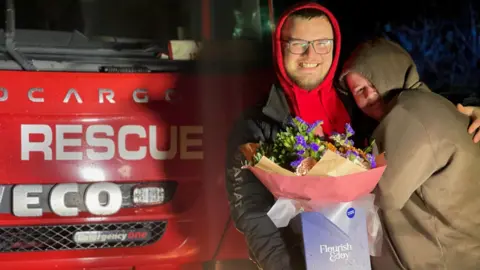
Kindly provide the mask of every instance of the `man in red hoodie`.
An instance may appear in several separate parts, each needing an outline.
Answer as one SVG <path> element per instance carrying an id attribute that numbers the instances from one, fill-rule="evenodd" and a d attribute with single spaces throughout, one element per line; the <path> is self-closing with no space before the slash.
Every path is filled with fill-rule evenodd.
<path id="1" fill-rule="evenodd" d="M 228 145 L 226 183 L 231 213 L 236 228 L 244 234 L 249 247 L 252 260 L 262 269 L 271 270 L 304 269 L 301 241 L 287 228 L 277 229 L 267 214 L 274 202 L 273 196 L 249 170 L 241 170 L 245 158 L 238 148 L 245 143 L 272 142 L 277 131 L 283 127 L 292 116 L 298 116 L 310 123 L 323 119 L 323 133 L 344 132 L 345 124 L 351 121 L 349 115 L 333 86 L 333 81 L 339 58 L 341 38 L 338 23 L 331 13 L 321 5 L 313 3 L 295 5 L 281 17 L 274 35 L 274 54 L 278 81 L 273 85 L 266 101 L 246 111 L 241 119 L 234 127 Z"/>
<path id="2" fill-rule="evenodd" d="M 341 36 L 338 24 L 334 16 L 321 5 L 314 3 L 305 3 L 294 6 L 281 16 L 274 34 L 273 48 L 277 78 L 277 82 L 273 84 L 267 100 L 246 111 L 243 116 L 234 127 L 228 142 L 226 185 L 232 218 L 237 229 L 243 233 L 249 247 L 252 260 L 263 270 L 300 270 L 305 268 L 302 252 L 301 240 L 287 228 L 277 229 L 267 214 L 274 202 L 273 196 L 250 171 L 241 169 L 246 160 L 238 146 L 248 143 L 272 142 L 278 130 L 282 129 L 292 116 L 298 116 L 310 123 L 323 119 L 323 130 L 326 135 L 336 132 L 344 132 L 345 124 L 351 122 L 356 131 L 354 140 L 357 146 L 364 143 L 364 138 L 368 138 L 372 129 L 368 120 L 363 117 L 357 107 L 346 92 L 338 95 L 333 83 L 340 53 Z M 477 127 L 472 124 L 472 130 Z"/>
<path id="3" fill-rule="evenodd" d="M 350 120 L 344 106 L 338 97 L 333 84 L 334 77 L 337 67 L 340 54 L 341 38 L 339 26 L 334 16 L 326 8 L 314 3 L 296 5 L 281 16 L 276 30 L 274 34 L 274 50 L 275 64 L 278 81 L 287 99 L 292 114 L 299 116 L 306 121 L 312 123 L 318 120 L 324 120 L 323 128 L 327 134 L 335 131 L 340 132 L 344 130 L 344 125 Z"/>

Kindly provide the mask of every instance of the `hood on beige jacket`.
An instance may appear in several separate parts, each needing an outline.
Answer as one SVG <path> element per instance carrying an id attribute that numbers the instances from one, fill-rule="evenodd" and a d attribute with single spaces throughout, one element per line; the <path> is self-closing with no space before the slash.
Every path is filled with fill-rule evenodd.
<path id="1" fill-rule="evenodd" d="M 351 72 L 357 72 L 370 81 L 381 95 L 386 95 L 389 91 L 397 89 L 422 89 L 430 91 L 430 89 L 421 81 L 415 64 L 409 53 L 398 44 L 382 38 L 377 38 L 361 44 L 355 49 L 344 65 L 339 80 L 343 89 L 348 89 L 345 82 L 345 76 Z"/>
<path id="2" fill-rule="evenodd" d="M 373 269 L 411 269 L 415 270 L 446 269 L 450 270 L 465 269 L 480 269 L 480 202 L 478 198 L 480 191 L 480 147 L 472 142 L 472 135 L 467 133 L 469 121 L 468 117 L 458 112 L 454 104 L 442 97 L 430 91 L 418 91 L 421 89 L 428 90 L 427 86 L 421 82 L 414 63 L 408 53 L 395 43 L 380 39 L 361 44 L 346 65 L 341 79 L 349 72 L 356 71 L 368 78 L 381 94 L 385 95 L 396 89 L 397 96 L 389 102 L 390 110 L 375 129 L 373 135 L 380 152 L 385 152 L 388 165 L 378 185 L 376 192 L 386 232 L 386 255 L 391 259 L 389 264 L 382 258 L 372 258 Z"/>

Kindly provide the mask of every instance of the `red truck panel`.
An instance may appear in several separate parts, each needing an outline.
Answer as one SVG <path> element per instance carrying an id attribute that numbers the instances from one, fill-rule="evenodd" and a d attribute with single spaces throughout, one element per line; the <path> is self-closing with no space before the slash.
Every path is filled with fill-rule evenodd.
<path id="1" fill-rule="evenodd" d="M 18 217 L 4 211 L 0 216 L 0 227 L 45 225 L 156 221 L 167 221 L 165 233 L 153 244 L 140 247 L 24 252 L 0 252 L 0 269 L 77 269 L 105 267 L 122 267 L 126 269 L 160 265 L 159 269 L 179 269 L 180 265 L 211 260 L 220 244 L 229 216 L 224 183 L 224 165 L 226 138 L 233 119 L 237 117 L 246 105 L 254 102 L 259 95 L 269 90 L 269 80 L 258 81 L 258 72 L 249 76 L 225 75 L 131 74 L 19 72 L 0 72 L 0 87 L 8 91 L 8 98 L 1 98 L 0 131 L 2 135 L 0 161 L 0 185 L 114 182 L 118 183 L 146 183 L 170 180 L 178 184 L 171 201 L 164 205 L 121 209 L 118 213 L 108 216 L 94 216 L 85 212 L 73 217 L 61 217 L 52 213 L 45 213 L 40 217 Z M 230 224 L 222 248 L 217 254 L 217 259 L 246 258 L 248 254 L 242 237 Z M 135 89 L 148 89 L 149 103 L 136 103 L 133 97 Z M 146 98 L 143 90 L 135 92 L 137 100 Z M 114 104 L 107 98 L 111 93 Z M 100 143 L 92 138 L 103 139 Z M 70 100 L 64 103 L 66 96 Z"/>

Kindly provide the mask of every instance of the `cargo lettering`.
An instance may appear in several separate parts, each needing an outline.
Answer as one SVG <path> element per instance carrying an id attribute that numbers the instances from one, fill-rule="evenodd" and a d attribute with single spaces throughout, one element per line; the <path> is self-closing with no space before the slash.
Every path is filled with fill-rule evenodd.
<path id="1" fill-rule="evenodd" d="M 203 126 L 172 126 L 168 127 L 169 138 L 166 149 L 159 149 L 157 138 L 163 136 L 164 128 L 159 128 L 154 125 L 145 126 L 139 125 L 124 125 L 116 130 L 110 125 L 92 125 L 88 126 L 79 124 L 52 125 L 38 124 L 22 124 L 21 129 L 21 160 L 30 160 L 32 153 L 41 153 L 44 160 L 80 161 L 85 159 L 98 161 L 111 160 L 118 157 L 124 160 L 142 160 L 148 157 L 157 160 L 170 160 L 176 158 L 186 160 L 203 159 L 202 140 Z M 132 138 L 136 143 L 132 146 L 128 142 Z M 31 139 L 37 135 L 37 140 Z"/>
<path id="2" fill-rule="evenodd" d="M 115 96 L 115 90 L 106 88 L 97 89 L 98 96 L 95 103 L 102 104 L 112 104 L 116 103 Z M 65 93 L 63 97 L 63 103 L 68 104 L 76 103 L 77 104 L 84 104 L 84 100 L 81 96 L 86 94 L 80 92 L 74 88 L 69 88 Z M 27 97 L 30 102 L 37 103 L 45 103 L 46 101 L 44 97 L 45 93 L 45 89 L 41 87 L 31 87 L 27 92 Z M 139 89 L 134 89 L 131 95 L 131 100 L 135 103 L 148 103 L 150 99 L 149 95 L 150 91 L 147 89 L 137 88 Z M 177 97 L 178 95 L 177 91 L 172 88 L 164 90 L 163 99 L 167 101 L 171 102 L 177 99 L 176 97 L 174 100 L 173 96 Z M 6 102 L 9 98 L 9 90 L 3 87 L 0 87 L 0 102 Z"/>

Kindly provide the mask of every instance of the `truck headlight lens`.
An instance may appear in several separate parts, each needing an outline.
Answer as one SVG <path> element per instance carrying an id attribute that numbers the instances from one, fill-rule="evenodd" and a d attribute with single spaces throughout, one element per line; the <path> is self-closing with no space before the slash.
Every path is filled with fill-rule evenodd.
<path id="1" fill-rule="evenodd" d="M 138 186 L 140 187 L 135 187 L 133 190 L 133 203 L 136 205 L 156 205 L 164 203 L 165 199 L 165 190 L 163 187 L 147 186 Z"/>

